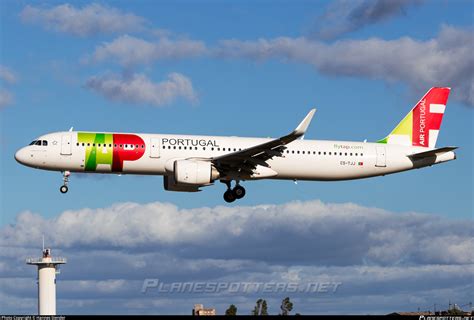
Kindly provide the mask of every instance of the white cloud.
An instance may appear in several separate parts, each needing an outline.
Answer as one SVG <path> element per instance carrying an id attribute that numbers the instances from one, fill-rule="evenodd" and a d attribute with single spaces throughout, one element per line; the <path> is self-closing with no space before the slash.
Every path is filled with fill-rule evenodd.
<path id="1" fill-rule="evenodd" d="M 462 304 L 472 290 L 474 270 L 472 221 L 452 220 L 419 213 L 397 213 L 351 204 L 328 204 L 316 201 L 246 207 L 204 207 L 192 209 L 181 209 L 169 203 L 120 203 L 107 208 L 71 210 L 49 219 L 28 211 L 19 214 L 15 223 L 0 229 L 0 269 L 3 275 L 0 281 L 0 296 L 5 312 L 34 313 L 36 292 L 34 267 L 24 265 L 24 257 L 39 255 L 38 244 L 44 232 L 55 256 L 66 256 L 68 261 L 58 279 L 58 311 L 65 313 L 154 313 L 187 313 L 196 301 L 217 307 L 221 314 L 230 303 L 236 303 L 241 314 L 248 314 L 257 298 L 263 295 L 269 303 L 271 313 L 276 313 L 283 293 L 248 293 L 224 291 L 218 294 L 188 293 L 165 294 L 155 290 L 145 294 L 141 293 L 144 278 L 158 278 L 162 283 L 185 282 L 236 282 L 255 283 L 296 282 L 302 284 L 318 282 L 342 282 L 337 293 L 321 294 L 286 293 L 295 301 L 295 310 L 302 313 L 386 313 L 429 306 L 437 302 L 439 309 L 449 299 Z"/>
<path id="2" fill-rule="evenodd" d="M 13 84 L 15 84 L 18 80 L 18 78 L 16 74 L 9 68 L 5 66 L 1 65 L 0 66 L 0 108 L 2 108 L 11 104 L 14 102 L 14 98 L 12 93 L 8 90 L 7 91 L 6 86 Z"/>
<path id="3" fill-rule="evenodd" d="M 17 82 L 17 75 L 10 69 L 5 66 L 1 65 L 0 66 L 0 80 L 4 82 L 9 84 L 13 84 Z"/>
<path id="4" fill-rule="evenodd" d="M 146 21 L 144 18 L 128 13 L 123 13 L 118 9 L 98 4 L 90 4 L 81 8 L 77 8 L 69 4 L 64 4 L 49 8 L 39 8 L 28 5 L 21 11 L 20 16 L 23 22 L 42 26 L 47 29 L 79 36 L 89 36 L 104 33 L 111 33 L 139 31 L 145 29 Z"/>
<path id="5" fill-rule="evenodd" d="M 13 102 L 13 97 L 11 93 L 4 89 L 0 88 L 0 108 L 2 108 L 9 105 Z"/>
<path id="6" fill-rule="evenodd" d="M 310 64 L 322 73 L 330 75 L 360 77 L 389 81 L 397 81 L 408 84 L 411 88 L 421 91 L 427 90 L 430 86 L 451 86 L 453 90 L 452 94 L 454 98 L 463 102 L 470 106 L 474 106 L 474 88 L 473 84 L 474 64 L 474 33 L 470 30 L 465 30 L 452 27 L 443 26 L 437 38 L 424 41 L 420 41 L 407 37 L 394 40 L 386 40 L 375 38 L 364 40 L 342 40 L 329 44 L 302 37 L 297 38 L 283 37 L 271 39 L 261 39 L 254 41 L 228 40 L 221 41 L 216 53 L 219 57 L 234 58 L 243 58 L 260 61 L 274 59 Z"/>
<path id="7" fill-rule="evenodd" d="M 158 60 L 167 59 L 177 59 L 193 57 L 204 55 L 207 51 L 206 45 L 202 41 L 198 41 L 189 39 L 171 39 L 161 33 L 156 41 L 149 41 L 131 36 L 125 35 L 119 37 L 110 42 L 106 42 L 96 48 L 94 53 L 91 56 L 84 59 L 85 62 L 99 62 L 103 61 L 114 60 L 123 65 L 148 64 Z"/>
<path id="8" fill-rule="evenodd" d="M 91 77 L 86 83 L 86 87 L 98 93 L 111 100 L 122 102 L 138 104 L 143 104 L 157 106 L 161 106 L 169 104 L 179 98 L 183 98 L 193 103 L 197 102 L 197 95 L 189 78 L 179 73 L 170 73 L 167 80 L 157 83 L 152 82 L 146 75 L 142 74 L 123 75 L 111 74 L 100 76 Z"/>
<path id="9" fill-rule="evenodd" d="M 2 232 L 3 242 L 8 244 L 27 245 L 32 244 L 32 239 L 40 239 L 42 231 L 47 225 L 57 231 L 51 237 L 54 244 L 67 247 L 100 245 L 109 248 L 122 247 L 131 248 L 151 246 L 172 250 L 175 246 L 186 246 L 180 253 L 188 258 L 196 254 L 192 247 L 208 247 L 210 251 L 208 258 L 227 258 L 231 256 L 225 249 L 233 247 L 232 256 L 242 259 L 260 260 L 268 262 L 291 260 L 297 262 L 328 263 L 334 265 L 360 264 L 366 262 L 381 264 L 408 262 L 414 263 L 459 264 L 469 264 L 474 262 L 474 256 L 467 254 L 474 243 L 467 229 L 456 231 L 456 238 L 452 233 L 457 227 L 461 227 L 464 222 L 445 221 L 433 216 L 412 213 L 402 214 L 393 214 L 380 209 L 367 208 L 352 204 L 325 204 L 319 201 L 306 202 L 293 202 L 282 205 L 266 205 L 251 207 L 227 207 L 180 209 L 173 205 L 159 202 L 142 205 L 134 203 L 124 203 L 101 209 L 87 209 L 65 212 L 53 220 L 45 220 L 38 215 L 28 212 L 20 214 L 15 226 L 5 228 Z M 443 242 L 443 255 L 437 252 Z M 252 246 L 252 250 L 247 250 L 248 246 Z M 299 250 L 289 250 L 295 247 Z"/>
<path id="10" fill-rule="evenodd" d="M 352 32 L 364 27 L 390 18 L 405 13 L 409 6 L 421 3 L 423 0 L 392 0 L 388 1 L 384 0 L 353 0 L 349 1 L 345 0 L 339 0 L 330 4 L 324 14 L 317 18 L 314 35 L 323 39 L 331 39 L 346 33 Z"/>

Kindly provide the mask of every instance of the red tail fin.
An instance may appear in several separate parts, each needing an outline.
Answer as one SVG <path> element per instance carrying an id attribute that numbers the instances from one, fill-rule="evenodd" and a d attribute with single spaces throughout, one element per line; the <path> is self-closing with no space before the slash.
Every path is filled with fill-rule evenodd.
<path id="1" fill-rule="evenodd" d="M 430 89 L 388 136 L 377 142 L 381 143 L 396 144 L 411 146 L 418 146 L 434 148 L 436 143 L 447 102 L 450 91 L 450 88 L 443 88 L 435 87 Z"/>

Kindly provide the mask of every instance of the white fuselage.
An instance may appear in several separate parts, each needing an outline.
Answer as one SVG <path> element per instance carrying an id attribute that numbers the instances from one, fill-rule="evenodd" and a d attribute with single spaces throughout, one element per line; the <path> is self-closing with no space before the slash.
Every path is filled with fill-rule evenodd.
<path id="1" fill-rule="evenodd" d="M 57 132 L 38 137 L 39 141 L 47 141 L 47 145 L 30 145 L 19 150 L 15 156 L 19 162 L 28 166 L 41 169 L 58 171 L 156 175 L 166 175 L 170 173 L 174 161 L 181 159 L 210 159 L 264 143 L 273 139 L 234 137 L 182 135 L 166 134 L 125 134 L 103 133 L 115 137 L 119 135 L 136 137 L 143 142 L 137 143 L 135 139 L 130 143 L 117 144 L 115 140 L 106 141 L 101 143 L 80 139 L 77 132 Z M 408 155 L 428 150 L 426 148 L 391 145 L 376 143 L 339 141 L 297 140 L 287 145 L 282 157 L 275 157 L 267 161 L 269 166 L 277 175 L 256 175 L 245 180 L 258 179 L 262 178 L 329 181 L 336 180 L 356 179 L 377 176 L 408 170 L 455 159 L 455 152 L 449 152 L 430 160 L 424 159 L 414 162 Z M 118 167 L 111 164 L 111 157 L 124 159 Z M 84 135 L 97 133 L 80 133 Z"/>

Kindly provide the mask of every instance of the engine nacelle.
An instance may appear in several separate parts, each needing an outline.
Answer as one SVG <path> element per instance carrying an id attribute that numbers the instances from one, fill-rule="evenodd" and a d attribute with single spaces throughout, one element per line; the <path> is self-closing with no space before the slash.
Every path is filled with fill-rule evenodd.
<path id="1" fill-rule="evenodd" d="M 206 185 L 211 183 L 215 180 L 219 178 L 219 173 L 215 167 L 209 161 L 181 160 L 175 160 L 173 167 L 173 175 L 174 179 L 177 184 L 194 185 Z"/>
<path id="2" fill-rule="evenodd" d="M 189 192 L 197 192 L 201 191 L 199 188 L 200 186 L 184 184 L 180 184 L 176 183 L 176 182 L 173 175 L 166 175 L 163 177 L 164 189 L 168 191 Z"/>

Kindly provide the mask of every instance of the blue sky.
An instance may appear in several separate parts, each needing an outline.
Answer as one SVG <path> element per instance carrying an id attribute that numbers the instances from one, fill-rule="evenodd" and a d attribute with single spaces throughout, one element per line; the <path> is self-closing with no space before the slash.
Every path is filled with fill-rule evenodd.
<path id="1" fill-rule="evenodd" d="M 396 216 L 414 212 L 440 218 L 447 225 L 466 221 L 472 237 L 473 199 L 473 71 L 473 4 L 467 1 L 394 1 L 388 2 L 363 0 L 354 2 L 296 1 L 260 2 L 172 1 L 154 2 L 150 1 L 76 2 L 70 5 L 56 1 L 37 3 L 7 1 L 0 4 L 1 128 L 1 207 L 0 224 L 5 243 L 3 252 L 10 252 L 8 232 L 30 225 L 19 218 L 27 212 L 38 214 L 41 220 L 54 222 L 69 211 L 78 214 L 87 208 L 114 213 L 113 205 L 130 202 L 145 206 L 149 203 L 171 203 L 182 209 L 202 210 L 222 205 L 224 186 L 219 183 L 197 194 L 172 193 L 163 190 L 161 177 L 122 176 L 72 176 L 68 195 L 59 194 L 60 173 L 32 170 L 14 162 L 14 152 L 41 134 L 70 129 L 97 131 L 177 133 L 252 136 L 279 136 L 293 129 L 311 107 L 319 109 L 305 139 L 374 141 L 385 136 L 431 86 L 452 86 L 452 91 L 438 141 L 438 146 L 459 145 L 458 160 L 438 166 L 379 178 L 345 182 L 307 182 L 263 181 L 246 183 L 247 196 L 232 206 L 238 212 L 246 212 L 261 205 L 285 206 L 293 201 L 345 204 L 353 203 L 367 209 L 378 208 Z M 66 253 L 88 249 L 79 240 L 64 247 Z M 460 263 L 455 259 L 452 264 L 466 266 L 472 283 L 472 263 Z M 26 241 L 20 245 L 31 254 L 35 241 Z M 130 90 L 133 81 L 142 81 L 141 89 Z M 426 259 L 406 263 L 440 264 Z M 343 310 L 362 313 L 349 303 Z M 308 312 L 310 303 L 303 297 L 300 302 Z M 394 263 L 380 260 L 375 263 L 386 267 Z M 122 249 L 106 247 L 108 251 L 123 254 Z M 169 74 L 178 74 L 182 82 L 173 81 Z M 100 253 L 101 241 L 90 245 Z M 79 313 L 79 307 L 71 305 L 68 312 Z M 146 251 L 141 241 L 132 248 Z M 118 83 L 123 90 L 107 90 Z M 15 312 L 14 302 L 4 310 Z M 365 310 L 377 312 L 394 308 L 389 305 L 380 310 Z M 66 13 L 75 14 L 74 19 L 65 19 Z M 31 274 L 31 270 L 21 269 L 21 275 Z M 163 84 L 173 87 L 162 93 Z M 405 301 L 395 307 L 410 307 Z M 180 312 L 180 306 L 165 312 Z M 108 312 L 97 307 L 97 312 Z"/>

